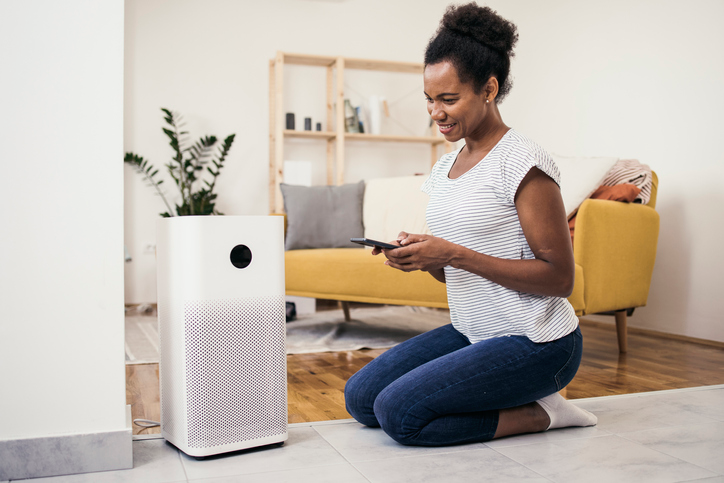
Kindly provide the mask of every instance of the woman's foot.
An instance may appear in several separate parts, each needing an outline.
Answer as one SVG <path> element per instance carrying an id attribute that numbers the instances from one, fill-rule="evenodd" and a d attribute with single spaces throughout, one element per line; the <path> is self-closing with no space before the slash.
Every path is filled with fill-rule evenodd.
<path id="1" fill-rule="evenodd" d="M 543 407 L 536 402 L 532 402 L 521 406 L 500 410 L 499 415 L 497 428 L 494 437 L 494 439 L 513 435 L 545 431 L 550 425 L 550 419 Z"/>
<path id="2" fill-rule="evenodd" d="M 550 423 L 547 429 L 552 429 L 568 427 L 575 427 L 592 426 L 597 424 L 597 417 L 591 413 L 574 405 L 565 399 L 559 393 L 555 393 L 551 395 L 536 401 L 545 411 L 550 419 Z"/>
<path id="3" fill-rule="evenodd" d="M 578 426 L 591 426 L 597 424 L 597 417 L 591 413 L 574 405 L 562 397 L 558 392 L 535 402 L 518 407 L 500 410 L 498 424 L 494 439 L 513 435 L 546 431 L 550 429 Z"/>

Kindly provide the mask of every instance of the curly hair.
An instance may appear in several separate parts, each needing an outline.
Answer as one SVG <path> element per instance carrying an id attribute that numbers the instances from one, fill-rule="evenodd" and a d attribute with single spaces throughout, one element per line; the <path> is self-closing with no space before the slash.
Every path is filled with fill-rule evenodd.
<path id="1" fill-rule="evenodd" d="M 475 94 L 479 94 L 492 75 L 498 80 L 499 90 L 496 100 L 499 104 L 512 88 L 512 80 L 510 76 L 510 60 L 514 56 L 513 48 L 518 39 L 517 29 L 515 25 L 499 16 L 496 12 L 488 7 L 481 7 L 472 2 L 461 6 L 450 5 L 447 9 L 436 33 L 428 43 L 425 53 L 424 62 L 425 66 L 449 60 L 456 69 L 461 82 L 465 83 L 472 82 Z"/>

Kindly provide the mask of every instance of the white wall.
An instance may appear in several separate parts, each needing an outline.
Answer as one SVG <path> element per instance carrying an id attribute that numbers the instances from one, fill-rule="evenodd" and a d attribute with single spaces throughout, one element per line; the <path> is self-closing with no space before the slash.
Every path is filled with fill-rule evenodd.
<path id="1" fill-rule="evenodd" d="M 496 0 L 487 3 L 519 26 L 520 38 L 513 66 L 514 88 L 501 109 L 505 121 L 556 154 L 634 157 L 652 166 L 660 176 L 658 209 L 662 220 L 659 250 L 648 307 L 638 309 L 629 324 L 689 336 L 724 341 L 724 324 L 720 324 L 722 304 L 716 290 L 722 287 L 723 261 L 711 255 L 722 236 L 722 153 L 716 140 L 722 130 L 724 67 L 719 59 L 724 46 L 724 34 L 718 24 L 724 16 L 724 5 L 718 0 L 681 2 L 651 0 L 598 2 L 520 0 L 515 2 Z M 220 210 L 229 214 L 262 214 L 268 211 L 268 62 L 277 51 L 421 62 L 425 45 L 435 30 L 449 0 L 343 0 L 339 1 L 279 0 L 264 2 L 219 0 L 203 1 L 127 0 L 126 5 L 126 90 L 124 147 L 151 159 L 158 167 L 167 161 L 170 151 L 161 132 L 160 106 L 184 112 L 193 135 L 237 133 L 237 141 L 220 181 Z M 154 223 L 164 204 L 126 167 L 126 242 L 135 260 L 126 266 L 126 303 L 155 302 L 155 267 L 153 255 L 143 254 L 143 245 L 155 240 Z M 349 147 L 348 180 L 421 172 L 427 167 L 428 150 L 409 146 Z M 287 110 L 318 117 L 322 115 L 324 91 L 305 81 L 308 71 L 286 78 Z M 309 142 L 287 142 L 288 159 L 323 162 L 324 148 Z M 349 79 L 348 92 L 371 95 L 368 78 Z M 393 86 L 391 97 L 399 98 L 418 81 L 412 79 Z M 419 100 L 421 116 L 425 115 L 421 92 L 410 97 Z M 322 183 L 322 169 L 315 171 L 315 182 Z"/>
<path id="2" fill-rule="evenodd" d="M 0 394 L 0 440 L 118 431 L 125 430 L 125 384 L 123 338 L 123 172 L 121 167 L 123 98 L 123 1 L 65 0 L 0 1 L 0 92 L 0 135 L 3 152 L 3 174 L 0 178 L 0 205 L 2 209 L 2 229 L 0 233 Z"/>

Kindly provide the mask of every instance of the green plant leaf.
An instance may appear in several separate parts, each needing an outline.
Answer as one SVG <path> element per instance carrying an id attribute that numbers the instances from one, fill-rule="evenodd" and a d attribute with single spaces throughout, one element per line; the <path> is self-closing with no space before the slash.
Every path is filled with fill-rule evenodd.
<path id="1" fill-rule="evenodd" d="M 172 209 L 160 187 L 164 180 L 155 178 L 159 171 L 147 160 L 132 152 L 124 152 L 124 163 L 131 165 L 162 198 L 169 211 L 159 214 L 163 217 L 175 216 L 173 212 L 180 216 L 199 214 L 222 214 L 215 209 L 217 194 L 213 192 L 217 178 L 236 135 L 229 135 L 215 151 L 210 150 L 219 141 L 214 135 L 201 136 L 194 144 L 188 140 L 189 132 L 181 129 L 185 124 L 181 115 L 166 108 L 161 108 L 163 119 L 168 127 L 162 125 L 162 131 L 168 139 L 168 143 L 174 152 L 171 161 L 164 165 L 177 187 L 181 196 L 181 202 Z M 212 176 L 211 181 L 200 176 L 210 161 L 216 169 L 206 168 L 206 172 Z M 198 181 L 203 181 L 202 187 L 198 187 Z"/>

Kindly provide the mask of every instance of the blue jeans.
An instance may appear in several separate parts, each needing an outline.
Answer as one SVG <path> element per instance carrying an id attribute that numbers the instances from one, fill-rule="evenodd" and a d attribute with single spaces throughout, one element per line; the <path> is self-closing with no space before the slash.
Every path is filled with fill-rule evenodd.
<path id="1" fill-rule="evenodd" d="M 572 380 L 579 366 L 582 352 L 582 337 L 579 329 L 558 340 L 545 343 L 535 343 L 522 336 L 501 337 L 472 343 L 449 324 L 418 336 L 400 344 L 376 358 L 350 378 L 345 387 L 345 399 L 348 412 L 359 422 L 370 427 L 380 427 L 397 442 L 408 445 L 437 446 L 486 441 L 493 438 L 498 425 L 498 410 L 524 405 L 559 391 Z"/>

